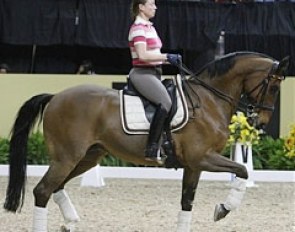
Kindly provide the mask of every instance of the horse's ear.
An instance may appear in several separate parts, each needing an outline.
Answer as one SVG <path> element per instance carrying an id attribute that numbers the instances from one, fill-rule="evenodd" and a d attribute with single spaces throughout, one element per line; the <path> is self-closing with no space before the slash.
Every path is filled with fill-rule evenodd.
<path id="1" fill-rule="evenodd" d="M 277 75 L 281 76 L 286 74 L 286 72 L 288 69 L 290 61 L 290 56 L 287 56 L 283 58 L 279 63 L 279 65 L 276 71 L 276 75 Z"/>

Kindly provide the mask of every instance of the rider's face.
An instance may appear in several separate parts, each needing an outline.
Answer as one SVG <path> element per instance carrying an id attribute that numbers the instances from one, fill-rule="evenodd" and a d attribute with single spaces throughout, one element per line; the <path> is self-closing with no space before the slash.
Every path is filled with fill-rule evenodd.
<path id="1" fill-rule="evenodd" d="M 143 15 L 148 19 L 153 18 L 155 15 L 157 7 L 155 3 L 155 0 L 147 0 L 145 4 L 140 4 L 140 10 Z"/>

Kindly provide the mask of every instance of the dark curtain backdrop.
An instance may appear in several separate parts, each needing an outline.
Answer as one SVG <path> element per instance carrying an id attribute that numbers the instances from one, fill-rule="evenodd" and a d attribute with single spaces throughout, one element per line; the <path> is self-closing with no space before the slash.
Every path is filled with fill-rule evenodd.
<path id="1" fill-rule="evenodd" d="M 98 73 L 112 72 L 112 66 L 115 73 L 127 73 L 130 67 L 130 58 L 128 51 L 127 35 L 130 23 L 129 8 L 130 0 L 61 0 L 57 1 L 49 0 L 1 0 L 0 5 L 0 62 L 7 62 L 15 72 L 26 72 L 73 73 L 83 58 L 91 58 L 95 64 L 95 68 Z M 292 60 L 289 75 L 295 75 L 295 3 L 287 2 L 223 4 L 208 2 L 181 1 L 171 0 L 161 0 L 157 2 L 158 8 L 157 14 L 153 21 L 164 43 L 163 50 L 167 52 L 179 52 L 183 54 L 185 63 L 195 71 L 201 66 L 212 59 L 219 34 L 221 30 L 225 30 L 225 49 L 226 53 L 241 50 L 245 50 L 261 52 L 280 59 L 287 55 L 291 55 Z M 31 51 L 35 44 L 36 52 Z M 35 57 L 34 62 L 29 60 Z M 19 51 L 18 56 L 14 54 Z"/>
<path id="2" fill-rule="evenodd" d="M 279 60 L 288 55 L 291 55 L 291 66 L 289 70 L 289 75 L 295 75 L 295 3 L 281 2 L 270 3 L 237 4 L 231 15 L 231 22 L 226 26 L 225 49 L 228 52 L 233 52 L 237 50 L 244 50 L 255 51 L 265 53 Z"/>

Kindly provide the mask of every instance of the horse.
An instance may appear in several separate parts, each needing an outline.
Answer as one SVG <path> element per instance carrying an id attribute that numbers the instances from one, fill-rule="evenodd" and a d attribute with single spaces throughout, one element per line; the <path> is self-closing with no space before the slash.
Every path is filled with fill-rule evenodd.
<path id="1" fill-rule="evenodd" d="M 26 154 L 28 137 L 39 120 L 43 122 L 43 132 L 50 159 L 49 168 L 38 184 L 34 187 L 33 192 L 35 203 L 33 211 L 33 232 L 48 232 L 47 223 L 48 211 L 46 207 L 51 196 L 58 205 L 65 221 L 64 226 L 64 231 L 73 231 L 79 218 L 74 206 L 64 188 L 67 182 L 95 166 L 109 153 L 121 159 L 140 165 L 159 166 L 157 162 L 144 160 L 144 151 L 147 139 L 147 134 L 129 135 L 123 131 L 120 119 L 120 104 L 118 90 L 102 87 L 98 85 L 80 85 L 63 90 L 56 94 L 40 94 L 32 97 L 23 104 L 18 112 L 11 132 L 9 162 L 10 167 L 9 178 L 4 207 L 7 211 L 20 212 L 24 203 L 26 172 Z M 223 203 L 216 204 L 214 215 L 214 221 L 219 221 L 239 206 L 246 190 L 245 184 L 248 177 L 246 167 L 221 155 L 229 135 L 228 125 L 239 104 L 241 96 L 246 97 L 247 101 L 244 105 L 257 115 L 254 125 L 261 127 L 266 126 L 272 115 L 282 80 L 285 78 L 284 74 L 289 64 L 289 57 L 278 61 L 264 54 L 252 52 L 236 52 L 228 54 L 205 65 L 200 72 L 194 75 L 186 75 L 182 81 L 184 85 L 188 104 L 189 120 L 185 126 L 172 134 L 176 157 L 183 171 L 181 199 L 181 209 L 178 214 L 177 232 L 186 232 L 190 231 L 194 198 L 202 171 L 215 172 L 227 172 L 235 174 L 235 178 L 228 196 Z"/>

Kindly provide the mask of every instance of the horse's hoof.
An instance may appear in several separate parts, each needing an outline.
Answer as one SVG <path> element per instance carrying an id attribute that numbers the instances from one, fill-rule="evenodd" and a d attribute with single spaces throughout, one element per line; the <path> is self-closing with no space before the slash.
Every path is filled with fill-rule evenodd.
<path id="1" fill-rule="evenodd" d="M 65 226 L 61 226 L 60 231 L 63 232 L 69 232 L 69 230 L 67 230 Z"/>
<path id="2" fill-rule="evenodd" d="M 72 232 L 72 230 L 71 229 L 67 229 L 66 226 L 62 225 L 64 226 L 61 226 L 61 232 Z"/>
<path id="3" fill-rule="evenodd" d="M 214 219 L 215 222 L 220 220 L 224 218 L 230 211 L 226 209 L 225 208 L 223 204 L 218 204 L 215 206 Z"/>
<path id="4" fill-rule="evenodd" d="M 61 232 L 75 232 L 76 230 L 76 224 L 79 220 L 78 218 L 77 220 L 69 222 L 68 222 L 64 225 L 61 226 Z"/>

